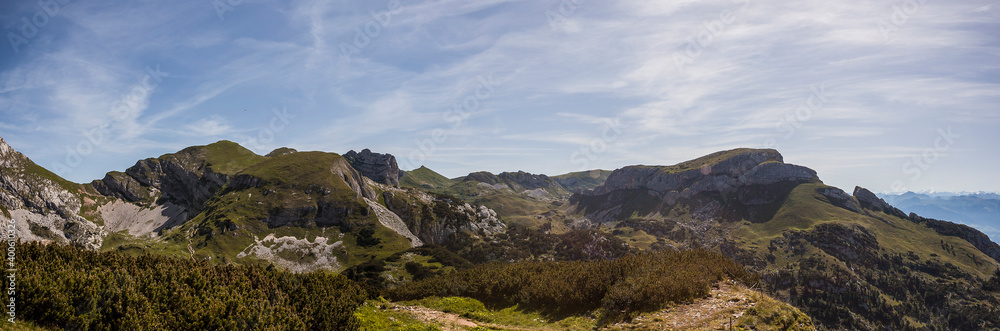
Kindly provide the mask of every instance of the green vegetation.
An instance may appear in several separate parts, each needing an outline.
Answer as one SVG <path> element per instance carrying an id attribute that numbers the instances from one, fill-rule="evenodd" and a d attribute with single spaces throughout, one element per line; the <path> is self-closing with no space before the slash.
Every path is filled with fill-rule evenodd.
<path id="1" fill-rule="evenodd" d="M 49 180 L 58 185 L 65 190 L 76 193 L 80 189 L 81 185 L 69 181 L 59 176 L 45 168 L 40 166 L 29 160 L 27 161 L 24 168 L 26 173 L 33 174 Z"/>
<path id="2" fill-rule="evenodd" d="M 765 295 L 761 295 L 755 303 L 755 305 L 746 311 L 744 315 L 739 318 L 734 325 L 734 329 L 743 330 L 813 330 L 813 324 L 811 319 L 799 310 L 787 304 Z M 771 326 L 766 328 L 761 326 Z"/>
<path id="3" fill-rule="evenodd" d="M 706 166 L 711 166 L 739 155 L 744 154 L 763 151 L 773 158 L 780 157 L 780 153 L 772 149 L 761 149 L 739 148 L 731 150 L 717 152 L 691 160 L 669 166 L 645 166 L 650 167 L 659 168 L 664 174 L 670 174 L 693 170 L 700 169 Z"/>
<path id="4" fill-rule="evenodd" d="M 818 183 L 801 184 L 793 190 L 772 220 L 755 224 L 747 223 L 734 234 L 736 253 L 744 264 L 758 266 L 770 294 L 799 307 L 817 322 L 827 327 L 847 329 L 890 328 L 900 329 L 933 326 L 955 329 L 979 329 L 985 326 L 1000 326 L 995 309 L 1000 303 L 1000 295 L 980 290 L 997 268 L 997 264 L 967 241 L 958 237 L 943 236 L 922 224 L 884 214 L 865 210 L 858 213 L 832 205 L 818 191 L 827 187 Z M 852 307 L 866 307 L 863 311 Z"/>
<path id="5" fill-rule="evenodd" d="M 100 251 L 112 251 L 131 256 L 141 256 L 147 254 L 154 254 L 159 256 L 163 256 L 181 258 L 190 258 L 189 252 L 181 245 L 158 238 L 143 237 L 139 238 L 129 235 L 126 230 L 121 232 L 110 233 L 104 240 Z"/>
<path id="6" fill-rule="evenodd" d="M 517 305 L 497 310 L 488 308 L 478 300 L 466 297 L 428 297 L 419 300 L 403 302 L 399 304 L 421 306 L 448 313 L 453 313 L 465 318 L 504 327 L 555 329 L 564 330 L 593 330 L 596 324 L 594 319 L 583 316 L 571 316 L 549 322 L 549 317 L 537 311 L 520 309 Z"/>
<path id="7" fill-rule="evenodd" d="M 472 267 L 471 263 L 441 246 L 432 244 L 428 244 L 396 253 L 383 259 L 376 259 L 347 268 L 341 274 L 356 282 L 364 288 L 371 299 L 381 296 L 385 290 L 413 280 L 420 280 L 443 275 L 459 270 L 467 269 Z"/>
<path id="8" fill-rule="evenodd" d="M 399 179 L 400 186 L 427 189 L 438 189 L 448 187 L 455 183 L 455 182 L 424 166 L 421 166 L 420 168 L 405 172 Z"/>
<path id="9" fill-rule="evenodd" d="M 186 155 L 199 156 L 205 160 L 207 166 L 217 173 L 229 175 L 234 175 L 246 168 L 265 159 L 265 157 L 258 155 L 234 142 L 224 140 L 204 146 L 195 146 L 186 148 L 176 154 L 167 154 L 177 156 Z"/>
<path id="10" fill-rule="evenodd" d="M 479 240 L 475 238 L 457 238 L 445 245 L 451 250 L 473 263 L 482 263 L 496 261 L 555 260 L 559 261 L 588 260 L 606 260 L 626 256 L 634 251 L 626 242 L 604 231 L 576 229 L 560 234 L 552 234 L 512 223 L 504 233 L 497 234 L 487 241 Z"/>
<path id="11" fill-rule="evenodd" d="M 551 178 L 557 182 L 567 190 L 571 192 L 577 192 L 592 189 L 603 184 L 612 172 L 612 171 L 596 169 L 598 170 L 593 170 L 569 173 L 551 177 Z"/>
<path id="12" fill-rule="evenodd" d="M 517 306 L 524 309 L 541 312 L 554 317 L 565 317 L 600 310 L 601 320 L 613 322 L 633 316 L 637 313 L 661 309 L 669 303 L 695 300 L 708 294 L 713 283 L 725 279 L 731 279 L 743 282 L 752 282 L 754 278 L 739 265 L 718 253 L 700 250 L 648 252 L 607 261 L 527 262 L 509 264 L 491 263 L 434 278 L 413 282 L 388 291 L 388 296 L 395 300 L 415 300 L 431 297 L 471 297 L 491 307 L 502 308 Z"/>
<path id="13" fill-rule="evenodd" d="M 410 331 L 439 331 L 440 329 L 434 326 L 423 323 L 408 314 L 387 309 L 387 301 L 381 301 L 371 300 L 358 308 L 354 314 L 362 331 L 382 331 L 387 330 Z"/>
<path id="14" fill-rule="evenodd" d="M 325 330 L 356 329 L 357 321 L 353 311 L 363 303 L 365 294 L 356 284 L 341 276 L 326 272 L 293 274 L 262 266 L 217 265 L 201 262 L 148 255 L 133 257 L 111 252 L 100 253 L 80 250 L 69 246 L 30 243 L 17 245 L 19 269 L 18 317 L 44 327 L 56 327 L 72 329 L 105 329 L 128 330 L 154 329 L 189 330 L 230 330 L 239 329 L 272 330 Z"/>
<path id="15" fill-rule="evenodd" d="M 206 203 L 203 211 L 173 233 L 170 240 L 179 244 L 186 244 L 189 237 L 197 256 L 233 259 L 252 244 L 270 234 L 312 241 L 318 236 L 333 238 L 327 244 L 343 240 L 343 248 L 337 252 L 338 262 L 345 266 L 360 263 L 375 257 L 382 258 L 410 247 L 409 241 L 379 224 L 376 215 L 369 210 L 368 204 L 353 190 L 343 174 L 350 172 L 350 167 L 340 155 L 320 152 L 299 152 L 267 158 L 248 167 L 239 173 L 234 181 Z M 282 258 L 296 262 L 308 263 L 316 257 L 289 252 Z"/>

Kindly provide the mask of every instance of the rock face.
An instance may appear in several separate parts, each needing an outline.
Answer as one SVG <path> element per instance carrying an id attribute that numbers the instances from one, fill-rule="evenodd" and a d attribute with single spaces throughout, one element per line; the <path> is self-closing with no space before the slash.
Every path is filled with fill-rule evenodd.
<path id="1" fill-rule="evenodd" d="M 343 155 L 353 168 L 357 170 L 363 175 L 379 183 L 394 186 L 398 186 L 400 172 L 395 157 L 390 154 L 373 153 L 369 149 L 365 149 L 358 153 L 352 150 Z"/>
<path id="2" fill-rule="evenodd" d="M 577 193 L 595 188 L 603 184 L 612 172 L 604 170 L 589 170 L 591 171 L 576 172 L 552 177 L 553 179 L 567 190 L 574 193 Z"/>
<path id="3" fill-rule="evenodd" d="M 511 192 L 520 193 L 532 197 L 541 199 L 564 198 L 569 196 L 569 192 L 553 179 L 546 175 L 542 174 L 533 174 L 522 171 L 516 172 L 505 172 L 495 175 L 489 172 L 477 172 L 471 173 L 462 180 L 465 182 L 479 182 L 480 185 L 486 185 L 495 190 L 510 190 Z"/>
<path id="4" fill-rule="evenodd" d="M 441 196 L 435 196 L 419 191 L 388 191 L 382 194 L 387 207 L 404 221 L 409 229 L 424 243 L 439 244 L 444 244 L 454 240 L 457 235 L 468 235 L 472 236 L 497 234 L 506 231 L 506 226 L 498 217 L 495 211 L 482 205 L 476 206 Z"/>
<path id="5" fill-rule="evenodd" d="M 141 160 L 124 172 L 110 172 L 101 180 L 94 181 L 90 184 L 103 195 L 116 197 L 131 202 L 153 202 L 152 199 L 161 198 L 180 206 L 199 211 L 205 202 L 216 194 L 231 178 L 227 175 L 215 172 L 205 158 L 201 157 L 195 153 L 182 152 L 165 155 L 160 157 Z"/>
<path id="6" fill-rule="evenodd" d="M 99 249 L 103 241 L 103 229 L 94 223 L 80 216 L 81 202 L 76 185 L 68 182 L 34 164 L 31 160 L 15 150 L 0 137 L 0 204 L 6 216 L 14 219 L 16 236 L 25 241 L 47 240 L 70 243 L 89 249 Z"/>
<path id="7" fill-rule="evenodd" d="M 861 211 L 861 208 L 858 202 L 850 195 L 838 188 L 834 187 L 825 187 L 825 188 L 818 190 L 820 194 L 827 198 L 831 203 L 837 206 L 857 213 Z"/>
<path id="8" fill-rule="evenodd" d="M 854 195 L 861 207 L 872 211 L 883 212 L 886 214 L 896 216 L 905 219 L 909 218 L 907 214 L 897 208 L 890 205 L 870 191 L 864 188 L 857 186 L 854 191 Z"/>
<path id="9" fill-rule="evenodd" d="M 570 199 L 579 209 L 583 209 L 587 218 L 599 222 L 612 222 L 624 220 L 632 216 L 666 215 L 677 205 L 684 205 L 695 212 L 693 216 L 702 220 L 717 219 L 765 221 L 772 217 L 788 193 L 796 186 L 803 183 L 820 181 L 815 171 L 804 167 L 784 163 L 780 154 L 773 150 L 740 149 L 716 153 L 674 166 L 630 166 L 615 170 L 601 186 L 576 194 Z"/>

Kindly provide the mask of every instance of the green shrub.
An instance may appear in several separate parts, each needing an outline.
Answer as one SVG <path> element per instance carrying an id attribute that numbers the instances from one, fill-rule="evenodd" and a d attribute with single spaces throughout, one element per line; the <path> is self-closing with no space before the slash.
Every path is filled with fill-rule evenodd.
<path id="1" fill-rule="evenodd" d="M 17 283 L 18 318 L 45 327 L 90 330 L 136 330 L 155 329 L 188 330 L 331 330 L 357 329 L 357 323 L 353 311 L 364 301 L 365 293 L 358 285 L 342 276 L 327 272 L 295 274 L 260 266 L 214 265 L 204 262 L 147 255 L 133 257 L 114 252 L 99 253 L 56 244 L 27 243 L 16 246 L 19 279 Z"/>
<path id="2" fill-rule="evenodd" d="M 718 253 L 701 250 L 648 252 L 607 261 L 492 263 L 457 272 L 407 284 L 387 291 L 388 296 L 394 300 L 416 300 L 428 297 L 471 297 L 495 308 L 515 306 L 541 311 L 556 316 L 566 316 L 601 309 L 604 320 L 613 321 L 623 319 L 640 312 L 657 310 L 672 302 L 689 301 L 708 295 L 712 283 L 726 279 L 731 279 L 747 283 L 757 281 L 742 266 Z"/>

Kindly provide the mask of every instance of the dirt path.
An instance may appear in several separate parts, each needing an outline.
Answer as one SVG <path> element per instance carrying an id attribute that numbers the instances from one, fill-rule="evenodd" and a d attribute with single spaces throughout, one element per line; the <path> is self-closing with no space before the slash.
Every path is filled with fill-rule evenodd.
<path id="1" fill-rule="evenodd" d="M 438 326 L 443 331 L 452 331 L 467 330 L 481 325 L 474 321 L 462 317 L 456 314 L 439 311 L 419 306 L 408 306 L 396 305 L 391 307 L 392 310 L 406 313 L 425 323 Z"/>
<path id="2" fill-rule="evenodd" d="M 733 326 L 747 309 L 755 306 L 758 299 L 754 297 L 754 292 L 750 291 L 745 288 L 729 284 L 728 282 L 722 282 L 713 287 L 710 297 L 690 304 L 676 306 L 654 313 L 641 316 L 629 323 L 622 323 L 614 325 L 608 328 L 614 330 L 729 330 L 732 322 Z"/>

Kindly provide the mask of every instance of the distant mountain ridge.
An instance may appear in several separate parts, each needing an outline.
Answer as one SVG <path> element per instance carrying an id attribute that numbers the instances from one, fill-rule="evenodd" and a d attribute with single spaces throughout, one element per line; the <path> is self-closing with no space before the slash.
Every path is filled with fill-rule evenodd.
<path id="1" fill-rule="evenodd" d="M 923 216 L 954 221 L 975 227 L 995 240 L 1000 237 L 1000 194 L 989 192 L 945 192 L 923 193 L 908 192 L 900 194 L 880 193 L 879 197 L 907 212 L 914 212 Z"/>

